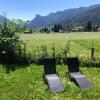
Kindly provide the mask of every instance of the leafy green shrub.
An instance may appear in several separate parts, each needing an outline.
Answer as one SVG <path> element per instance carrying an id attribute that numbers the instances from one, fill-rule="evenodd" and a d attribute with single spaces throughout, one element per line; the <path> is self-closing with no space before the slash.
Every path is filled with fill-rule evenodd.
<path id="1" fill-rule="evenodd" d="M 8 24 L 5 20 L 4 25 L 1 25 L 0 30 L 1 28 L 0 39 L 0 59 L 1 57 L 0 61 L 4 62 L 5 64 L 5 62 L 9 63 L 10 61 L 10 63 L 16 61 L 17 60 L 17 56 L 16 56 L 20 46 L 21 46 L 22 41 L 20 40 L 19 35 L 20 34 L 16 33 L 16 27 L 13 22 L 9 23 Z"/>

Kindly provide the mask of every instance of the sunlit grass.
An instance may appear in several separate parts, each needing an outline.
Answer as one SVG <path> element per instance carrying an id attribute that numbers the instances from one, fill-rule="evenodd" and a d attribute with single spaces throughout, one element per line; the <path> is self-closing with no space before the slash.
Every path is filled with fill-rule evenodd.
<path id="1" fill-rule="evenodd" d="M 77 100 L 82 98 L 82 100 L 86 100 L 90 99 L 95 100 L 99 100 L 100 96 L 100 77 L 100 69 L 98 68 L 87 68 L 81 67 L 81 71 L 85 74 L 92 83 L 94 87 L 94 88 L 87 90 L 82 90 L 77 87 L 73 82 L 70 82 L 70 80 L 68 76 L 69 75 L 65 73 L 68 72 L 67 67 L 67 65 L 57 65 L 57 70 L 62 81 L 64 85 L 65 91 L 61 93 L 52 94 L 50 93 L 49 92 L 48 88 L 46 84 L 44 84 L 43 77 L 44 69 L 43 71 L 43 66 L 38 66 L 33 64 L 29 66 L 28 66 L 25 68 L 21 68 L 14 70 L 16 71 L 11 71 L 10 73 L 6 73 L 6 70 L 1 64 L 0 69 L 0 100 L 33 100 L 67 100 L 65 99 L 72 100 Z M 20 67 L 19 64 L 18 66 Z"/>
<path id="2" fill-rule="evenodd" d="M 100 32 L 82 32 L 78 33 L 74 32 L 76 33 L 59 33 L 43 34 L 44 33 L 36 34 L 23 34 L 21 35 L 21 39 L 25 40 L 26 41 L 28 42 L 26 44 L 27 48 L 27 52 L 31 52 L 29 53 L 33 54 L 35 49 L 36 53 L 38 51 L 37 48 L 38 46 L 40 49 L 41 45 L 46 45 L 47 47 L 48 54 L 51 55 L 52 53 L 52 47 L 54 43 L 55 46 L 56 54 L 61 54 L 61 56 L 63 52 L 62 51 L 65 47 L 65 46 L 68 42 L 70 39 L 70 52 L 72 56 L 73 54 L 76 55 L 82 52 L 83 54 L 81 55 L 85 55 L 89 57 L 90 57 L 90 50 L 92 46 L 92 44 L 95 49 L 95 53 L 96 57 L 100 55 L 97 54 L 100 54 L 100 47 L 99 49 L 100 43 Z"/>

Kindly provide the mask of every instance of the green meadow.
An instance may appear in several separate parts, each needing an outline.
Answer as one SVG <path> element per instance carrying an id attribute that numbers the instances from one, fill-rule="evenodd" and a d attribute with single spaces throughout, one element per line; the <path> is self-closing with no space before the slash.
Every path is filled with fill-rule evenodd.
<path id="1" fill-rule="evenodd" d="M 44 34 L 40 33 L 42 34 L 36 33 L 38 34 L 23 34 L 21 35 L 21 39 L 25 41 L 26 42 L 27 52 L 32 54 L 33 54 L 35 50 L 36 52 L 36 56 L 41 55 L 41 46 L 46 45 L 47 49 L 48 55 L 51 55 L 52 53 L 52 48 L 54 44 L 55 47 L 56 55 L 63 55 L 63 51 L 70 40 L 69 46 L 70 48 L 70 55 L 73 56 L 79 55 L 79 56 L 83 55 L 83 57 L 90 57 L 90 50 L 93 46 L 95 49 L 95 56 L 96 58 L 99 57 L 100 50 L 99 46 L 100 48 L 100 32 L 81 32 L 77 33 L 75 32 L 73 33 L 58 33 Z M 40 52 L 39 50 L 40 48 Z"/>

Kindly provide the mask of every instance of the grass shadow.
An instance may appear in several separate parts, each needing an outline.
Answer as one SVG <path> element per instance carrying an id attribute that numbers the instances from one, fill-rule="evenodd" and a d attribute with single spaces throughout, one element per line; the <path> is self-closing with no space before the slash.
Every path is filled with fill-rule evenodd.
<path id="1" fill-rule="evenodd" d="M 15 70 L 21 68 L 25 68 L 29 67 L 29 64 L 2 64 L 2 66 L 6 69 L 6 73 L 9 73 L 13 71 L 17 71 Z"/>

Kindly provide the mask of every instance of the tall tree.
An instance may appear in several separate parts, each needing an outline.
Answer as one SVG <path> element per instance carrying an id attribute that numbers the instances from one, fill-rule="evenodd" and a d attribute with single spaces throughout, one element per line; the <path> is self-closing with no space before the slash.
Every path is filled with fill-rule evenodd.
<path id="1" fill-rule="evenodd" d="M 89 21 L 87 22 L 86 31 L 91 32 L 92 30 L 92 25 L 91 21 Z"/>
<path id="2" fill-rule="evenodd" d="M 62 26 L 58 24 L 59 25 L 54 25 L 54 32 L 59 32 L 60 29 L 62 29 Z"/>

